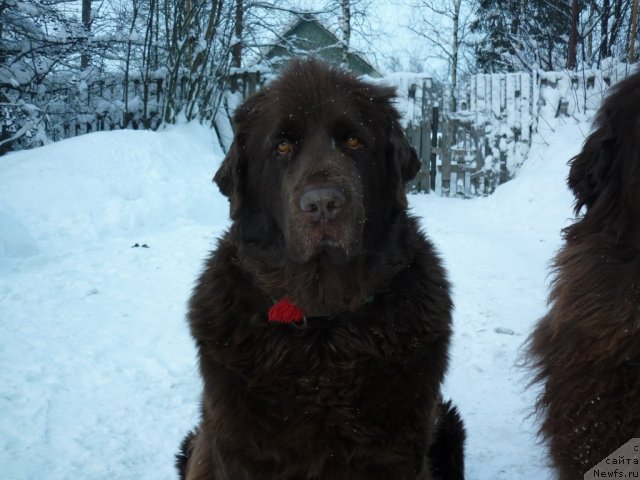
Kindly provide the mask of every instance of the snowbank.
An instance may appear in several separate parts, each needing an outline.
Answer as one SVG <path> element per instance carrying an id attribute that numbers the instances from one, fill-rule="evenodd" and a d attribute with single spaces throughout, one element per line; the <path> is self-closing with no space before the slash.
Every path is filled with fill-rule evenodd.
<path id="1" fill-rule="evenodd" d="M 0 256 L 21 257 L 32 255 L 43 249 L 66 249 L 75 247 L 75 243 L 96 242 L 115 236 L 167 226 L 186 218 L 205 222 L 223 218 L 228 207 L 210 180 L 223 154 L 210 131 L 195 125 L 179 125 L 160 132 L 123 130 L 94 133 L 54 143 L 41 148 L 9 154 L 0 160 Z"/>

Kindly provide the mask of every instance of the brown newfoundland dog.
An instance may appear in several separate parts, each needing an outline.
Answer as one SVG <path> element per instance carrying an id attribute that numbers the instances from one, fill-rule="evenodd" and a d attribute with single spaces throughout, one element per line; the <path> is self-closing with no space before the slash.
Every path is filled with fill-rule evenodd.
<path id="1" fill-rule="evenodd" d="M 415 219 L 408 215 L 404 185 L 421 167 L 398 122 L 398 113 L 392 105 L 394 90 L 372 85 L 313 60 L 296 61 L 277 79 L 239 106 L 234 118 L 235 141 L 214 179 L 230 203 L 232 223 L 207 262 L 190 301 L 189 322 L 197 346 L 204 387 L 201 424 L 184 440 L 177 465 L 183 479 L 250 480 L 462 479 L 464 429 L 455 408 L 441 402 L 440 388 L 447 366 L 452 304 L 446 275 L 431 243 L 422 234 Z"/>
<path id="2" fill-rule="evenodd" d="M 576 198 L 575 210 L 578 220 L 564 231 L 564 245 L 554 261 L 557 273 L 550 297 L 551 309 L 540 321 L 528 342 L 530 358 L 536 370 L 536 379 L 544 388 L 538 400 L 537 409 L 542 418 L 541 432 L 548 442 L 552 460 L 561 480 L 583 479 L 583 474 L 632 438 L 640 436 L 640 73 L 636 73 L 615 86 L 596 115 L 594 129 L 587 139 L 580 154 L 572 159 L 568 183 Z"/>

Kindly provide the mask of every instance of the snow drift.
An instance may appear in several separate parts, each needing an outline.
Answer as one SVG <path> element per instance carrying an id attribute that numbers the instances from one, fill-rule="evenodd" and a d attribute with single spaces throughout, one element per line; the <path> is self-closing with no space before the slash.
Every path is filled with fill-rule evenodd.
<path id="1" fill-rule="evenodd" d="M 0 256 L 26 257 L 46 248 L 63 248 L 78 242 L 95 242 L 120 234 L 161 227 L 186 218 L 204 222 L 210 221 L 227 209 L 226 202 L 216 194 L 217 189 L 210 181 L 223 153 L 211 133 L 202 127 L 184 125 L 171 128 L 164 132 L 123 130 L 95 133 L 62 141 L 34 150 L 23 151 L 7 155 L 0 160 L 0 227 Z"/>

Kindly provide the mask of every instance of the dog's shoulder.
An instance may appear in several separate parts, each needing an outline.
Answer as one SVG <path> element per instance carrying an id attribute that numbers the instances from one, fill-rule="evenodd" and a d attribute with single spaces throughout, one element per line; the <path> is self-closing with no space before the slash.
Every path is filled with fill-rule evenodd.
<path id="1" fill-rule="evenodd" d="M 192 333 L 196 339 L 211 338 L 214 333 L 222 335 L 221 329 L 228 330 L 236 324 L 238 319 L 250 318 L 257 311 L 268 309 L 268 300 L 263 293 L 257 289 L 249 274 L 240 266 L 238 249 L 229 238 L 229 234 L 225 233 L 218 241 L 217 247 L 212 251 L 196 284 L 190 302 L 188 315 Z"/>
<path id="2" fill-rule="evenodd" d="M 417 218 L 407 216 L 404 227 L 398 228 L 396 233 L 403 245 L 404 256 L 407 260 L 408 268 L 402 269 L 394 280 L 394 289 L 405 291 L 414 298 L 426 300 L 430 298 L 437 301 L 445 312 L 451 307 L 450 286 L 444 266 L 436 247 L 421 229 Z"/>
<path id="3" fill-rule="evenodd" d="M 240 270 L 237 266 L 237 249 L 229 239 L 229 234 L 228 232 L 218 239 L 216 248 L 212 251 L 207 259 L 203 270 L 196 284 L 192 300 L 192 304 L 201 302 L 206 299 L 213 298 L 218 299 L 226 293 L 226 290 L 231 290 L 238 287 L 244 282 Z"/>

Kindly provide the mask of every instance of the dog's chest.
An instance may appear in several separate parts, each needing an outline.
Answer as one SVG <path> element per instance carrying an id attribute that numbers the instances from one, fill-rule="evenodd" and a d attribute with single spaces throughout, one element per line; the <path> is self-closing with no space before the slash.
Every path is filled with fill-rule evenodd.
<path id="1" fill-rule="evenodd" d="M 407 351 L 416 348 L 403 338 L 393 337 L 379 329 L 368 326 L 364 329 L 347 323 L 330 328 L 300 330 L 290 325 L 267 328 L 249 341 L 239 345 L 235 357 L 238 364 L 231 366 L 242 381 L 237 384 L 250 403 L 270 405 L 269 411 L 274 411 L 283 406 L 291 412 L 298 411 L 311 414 L 315 411 L 334 410 L 343 407 L 355 411 L 364 401 L 367 390 L 380 390 L 380 382 L 392 377 L 412 355 Z"/>
<path id="2" fill-rule="evenodd" d="M 260 346 L 255 350 L 254 355 L 244 366 L 243 376 L 247 381 L 247 394 L 256 395 L 274 403 L 291 402 L 299 404 L 310 402 L 316 405 L 333 406 L 337 403 L 355 401 L 359 392 L 373 373 L 374 365 L 383 361 L 376 345 L 368 338 L 362 335 L 357 336 L 347 329 L 328 329 L 321 331 L 297 331 L 293 328 L 285 328 L 267 335 L 255 344 Z"/>

